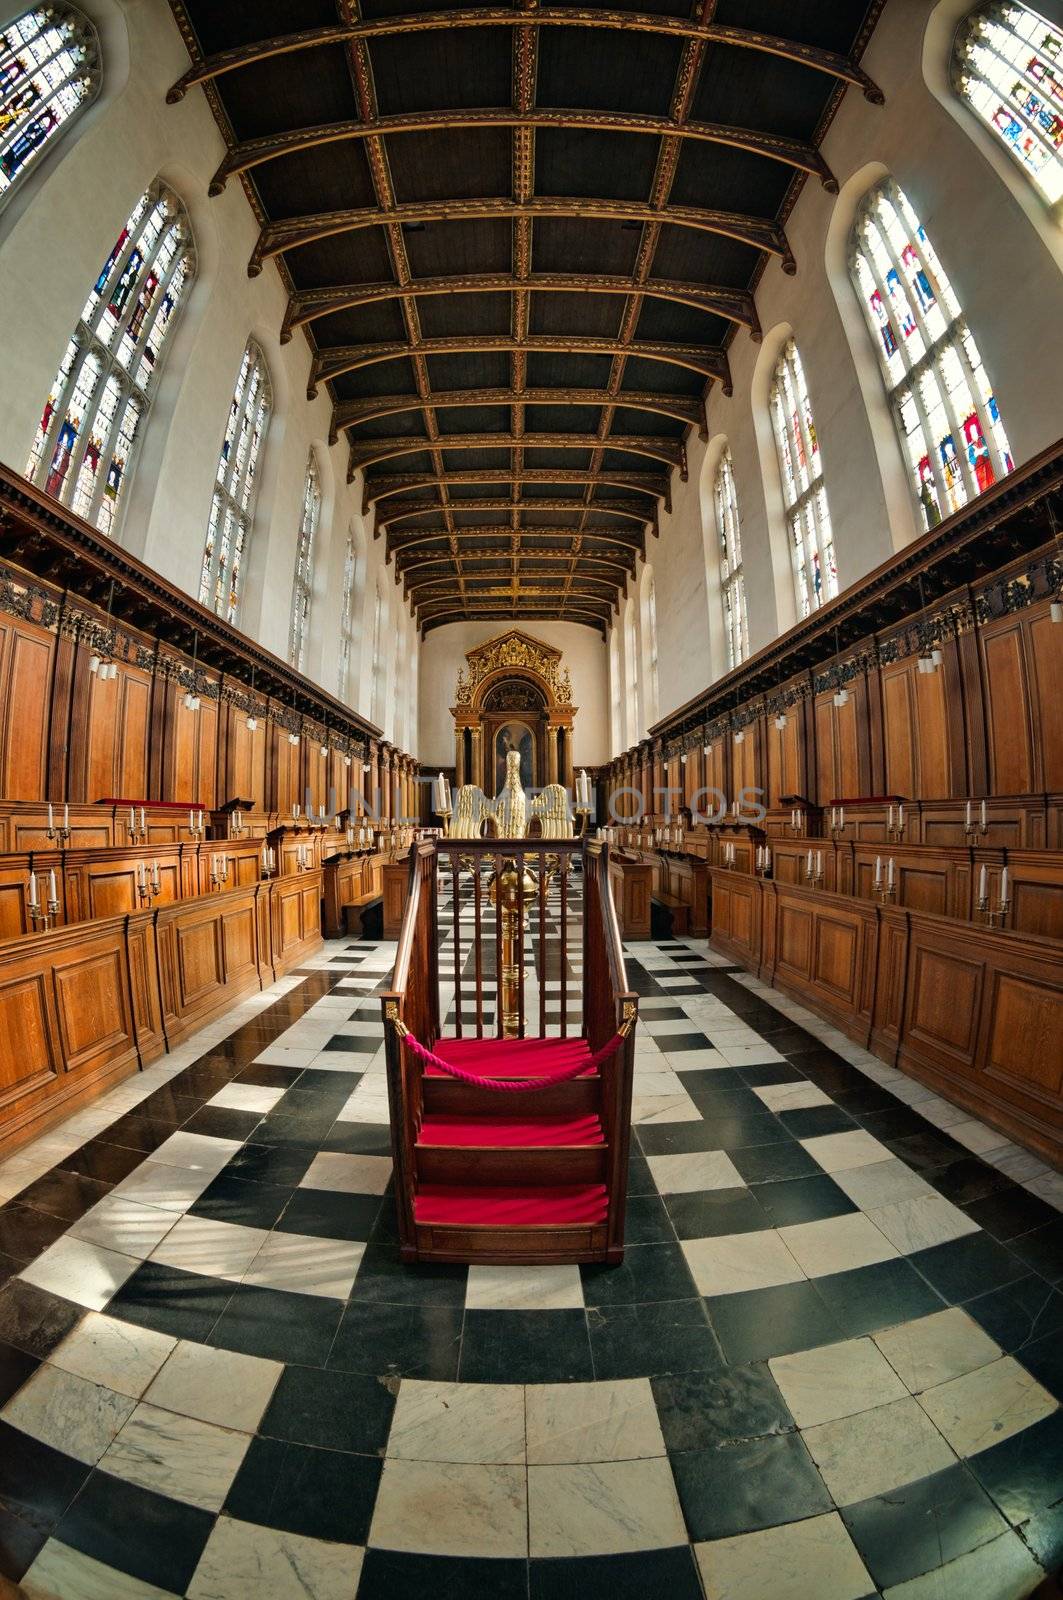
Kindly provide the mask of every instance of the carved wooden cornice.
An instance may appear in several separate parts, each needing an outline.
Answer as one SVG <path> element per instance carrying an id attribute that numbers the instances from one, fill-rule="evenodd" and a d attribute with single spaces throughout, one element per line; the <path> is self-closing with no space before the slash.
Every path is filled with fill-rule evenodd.
<path id="1" fill-rule="evenodd" d="M 496 483 L 559 483 L 580 484 L 632 490 L 666 502 L 666 509 L 670 510 L 670 478 L 656 474 L 607 470 L 596 472 L 586 470 L 553 468 L 525 469 L 518 475 L 510 468 L 457 471 L 436 476 L 430 474 L 399 474 L 365 479 L 363 483 L 363 513 L 378 501 L 407 492 L 430 488 L 446 489 L 451 486 Z M 433 510 L 430 505 L 422 504 L 420 514 Z M 613 505 L 606 504 L 609 514 L 617 514 Z"/>
<path id="2" fill-rule="evenodd" d="M 592 451 L 599 443 L 597 435 L 569 433 L 529 433 L 519 437 L 512 433 L 443 434 L 437 441 L 407 436 L 374 438 L 370 441 L 354 444 L 350 451 L 347 481 L 352 483 L 357 472 L 382 462 L 436 448 L 442 451 L 462 451 L 536 449 Z M 638 434 L 610 436 L 609 448 L 615 452 L 647 457 L 679 470 L 684 481 L 687 477 L 685 448 L 674 439 Z"/>
<path id="3" fill-rule="evenodd" d="M 452 408 L 519 405 L 526 407 L 598 406 L 615 402 L 616 398 L 608 389 L 523 389 L 482 388 L 432 392 L 430 405 L 434 408 Z M 403 394 L 394 395 L 382 394 L 341 403 L 334 409 L 330 443 L 335 443 L 340 432 L 381 418 L 425 409 L 429 402 L 419 395 Z M 702 437 L 706 436 L 704 400 L 653 391 L 623 391 L 622 403 L 625 408 L 662 415 L 697 427 Z"/>
<path id="4" fill-rule="evenodd" d="M 584 500 L 573 497 L 553 497 L 514 502 L 493 496 L 461 501 L 461 510 L 473 512 L 516 510 L 520 511 L 583 512 L 587 508 Z M 395 524 L 413 517 L 438 516 L 440 509 L 438 505 L 421 500 L 391 500 L 376 507 L 374 532 L 377 537 Z M 656 532 L 657 511 L 655 506 L 634 498 L 595 500 L 591 509 L 595 512 L 636 524 L 642 529 L 651 524 Z M 461 530 L 462 534 L 475 535 L 476 528 Z M 592 537 L 595 533 L 593 527 L 587 530 Z"/>

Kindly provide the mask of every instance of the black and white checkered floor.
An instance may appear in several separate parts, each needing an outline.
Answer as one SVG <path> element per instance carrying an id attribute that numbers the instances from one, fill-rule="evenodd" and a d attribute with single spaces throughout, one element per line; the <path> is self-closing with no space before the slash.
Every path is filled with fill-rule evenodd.
<path id="1" fill-rule="evenodd" d="M 1063 1177 L 689 940 L 629 946 L 629 978 L 641 995 L 627 1255 L 622 1268 L 403 1268 L 395 1247 L 378 1000 L 394 946 L 341 944 L 0 1167 L 0 1569 L 36 1598 L 115 1600 L 178 1595 L 201 1600 L 561 1600 L 668 1596 L 672 1600 L 1021 1600 L 1063 1559 Z M 567 976 L 578 999 L 578 943 Z"/>

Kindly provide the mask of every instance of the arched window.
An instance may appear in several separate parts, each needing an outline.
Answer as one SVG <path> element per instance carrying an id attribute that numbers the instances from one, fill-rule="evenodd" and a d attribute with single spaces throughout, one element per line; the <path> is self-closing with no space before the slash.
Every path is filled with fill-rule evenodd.
<path id="1" fill-rule="evenodd" d="M 199 600 L 232 623 L 237 618 L 241 596 L 241 570 L 254 516 L 258 464 L 272 409 L 272 391 L 264 356 L 253 340 L 245 350 L 231 405 L 220 455 L 204 552 Z"/>
<path id="2" fill-rule="evenodd" d="M 657 720 L 659 705 L 659 674 L 658 637 L 654 578 L 651 573 L 646 594 L 646 617 L 649 639 L 649 699 L 650 703 L 646 720 L 648 725 Z"/>
<path id="3" fill-rule="evenodd" d="M 351 677 L 351 668 L 357 637 L 357 627 L 355 609 L 358 591 L 358 552 L 353 529 L 350 529 L 346 543 L 341 602 L 338 695 L 341 700 L 348 700 Z"/>
<path id="4" fill-rule="evenodd" d="M 867 195 L 854 224 L 851 268 L 877 347 L 889 399 L 926 527 L 931 527 L 1013 469 L 1008 444 L 988 376 L 955 295 L 926 234 L 903 191 L 888 178 Z"/>
<path id="5" fill-rule="evenodd" d="M 800 356 L 793 338 L 789 339 L 776 364 L 770 396 L 770 411 L 779 458 L 796 595 L 802 618 L 837 593 L 837 574 L 830 517 L 822 474 L 822 459 Z"/>
<path id="6" fill-rule="evenodd" d="M 123 492 L 131 474 L 133 458 L 154 393 L 166 342 L 194 270 L 194 253 L 186 213 L 177 198 L 160 183 L 147 190 L 125 226 L 91 290 L 44 407 L 25 475 L 106 534 L 113 533 Z"/>
<path id="7" fill-rule="evenodd" d="M 313 594 L 315 540 L 320 519 L 321 498 L 316 457 L 311 449 L 308 464 L 294 572 L 289 647 L 289 661 L 297 670 L 303 671 Z"/>
<path id="8" fill-rule="evenodd" d="M 749 647 L 749 636 L 736 489 L 730 450 L 726 448 L 717 469 L 714 485 L 716 523 L 720 546 L 720 580 L 729 655 L 729 665 L 732 669 L 746 659 Z"/>
<path id="9" fill-rule="evenodd" d="M 951 72 L 956 89 L 1009 150 L 1047 201 L 1054 206 L 1063 196 L 1063 32 L 1027 6 L 1007 0 L 974 10 L 957 31 Z"/>
<path id="10" fill-rule="evenodd" d="M 611 738 L 611 754 L 618 754 L 624 746 L 622 715 L 622 693 L 618 626 L 614 625 L 609 634 L 609 655 L 611 722 L 610 732 Z"/>
<path id="11" fill-rule="evenodd" d="M 384 677 L 385 665 L 382 654 L 383 601 L 378 588 L 374 595 L 374 603 L 371 668 L 372 672 L 372 689 L 370 711 L 370 720 L 379 726 L 384 707 Z"/>
<path id="12" fill-rule="evenodd" d="M 99 40 L 89 20 L 69 6 L 48 6 L 31 8 L 0 31 L 0 206 L 49 144 L 88 106 L 98 91 L 101 82 Z"/>
<path id="13" fill-rule="evenodd" d="M 628 740 L 630 744 L 636 743 L 640 735 L 639 682 L 634 605 L 630 598 L 627 603 L 625 622 L 625 643 L 626 685 L 628 712 Z"/>

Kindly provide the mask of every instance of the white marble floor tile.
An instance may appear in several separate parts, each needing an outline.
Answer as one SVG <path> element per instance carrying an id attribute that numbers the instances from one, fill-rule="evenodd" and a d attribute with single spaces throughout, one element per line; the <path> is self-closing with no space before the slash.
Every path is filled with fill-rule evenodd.
<path id="1" fill-rule="evenodd" d="M 153 1164 L 162 1164 L 206 1172 L 215 1177 L 241 1147 L 242 1141 L 180 1131 L 171 1134 L 147 1159 Z"/>
<path id="2" fill-rule="evenodd" d="M 1042 1175 L 1032 1177 L 1026 1181 L 1024 1186 L 1030 1191 L 1059 1209 L 1063 1209 L 1063 1172 L 1047 1172 Z"/>
<path id="3" fill-rule="evenodd" d="M 725 1151 L 705 1151 L 646 1157 L 649 1169 L 660 1194 L 690 1193 L 725 1188 L 745 1187 L 745 1181 Z"/>
<path id="4" fill-rule="evenodd" d="M 531 1557 L 548 1558 L 604 1555 L 676 1546 L 686 1541 L 685 1525 L 667 1457 L 606 1463 L 530 1466 L 528 1472 L 529 1545 Z"/>
<path id="5" fill-rule="evenodd" d="M 815 1277 L 853 1269 L 896 1257 L 899 1252 L 865 1214 L 857 1212 L 811 1222 L 787 1226 L 779 1230 L 780 1237 L 808 1276 Z"/>
<path id="6" fill-rule="evenodd" d="M 143 1396 L 149 1404 L 227 1428 L 250 1433 L 255 1433 L 284 1368 L 283 1363 L 181 1340 Z"/>
<path id="7" fill-rule="evenodd" d="M 135 1399 L 89 1381 L 53 1365 L 43 1364 L 6 1403 L 0 1414 L 6 1423 L 49 1446 L 91 1466 L 96 1465 L 136 1405 Z"/>
<path id="8" fill-rule="evenodd" d="M 101 1470 L 150 1490 L 210 1511 L 219 1511 L 252 1439 L 247 1434 L 228 1430 L 140 1402 L 99 1463 Z"/>
<path id="9" fill-rule="evenodd" d="M 798 1141 L 826 1172 L 833 1173 L 890 1159 L 893 1154 L 888 1148 L 863 1130 L 853 1130 L 806 1139 Z"/>
<path id="10" fill-rule="evenodd" d="M 104 1196 L 69 1228 L 72 1237 L 139 1259 L 146 1259 L 178 1220 L 174 1212 L 128 1199 L 122 1195 L 111 1193 Z"/>
<path id="11" fill-rule="evenodd" d="M 274 1231 L 244 1274 L 242 1281 L 247 1284 L 345 1300 L 350 1293 L 365 1249 L 365 1243 L 333 1240 Z"/>
<path id="12" fill-rule="evenodd" d="M 1046 1163 L 1032 1153 L 1017 1147 L 985 1152 L 985 1159 L 1007 1176 L 1022 1184 L 1032 1177 L 1048 1175 L 1052 1170 Z"/>
<path id="13" fill-rule="evenodd" d="M 141 1262 L 134 1258 L 86 1243 L 65 1234 L 18 1274 L 22 1280 L 92 1310 L 101 1310 Z"/>
<path id="14" fill-rule="evenodd" d="M 55 1367 L 138 1400 L 178 1342 L 170 1336 L 90 1310 L 52 1352 L 48 1359 Z"/>
<path id="15" fill-rule="evenodd" d="M 770 1111 L 778 1112 L 833 1104 L 829 1096 L 812 1083 L 784 1083 L 773 1085 L 754 1086 L 753 1091 Z"/>
<path id="16" fill-rule="evenodd" d="M 685 1097 L 687 1092 L 677 1074 L 671 1070 L 658 1070 L 657 1066 L 652 1067 L 636 1065 L 633 1080 L 633 1093 L 641 1098 L 668 1097 Z M 658 1064 L 663 1063 L 663 1058 L 658 1057 Z"/>
<path id="17" fill-rule="evenodd" d="M 209 1170 L 186 1168 L 153 1161 L 148 1159 L 118 1183 L 107 1198 L 132 1201 L 142 1206 L 155 1208 L 179 1214 L 184 1212 L 194 1203 L 213 1180 L 215 1173 Z"/>
<path id="18" fill-rule="evenodd" d="M 849 1505 L 929 1475 L 954 1463 L 953 1451 L 915 1399 L 907 1398 L 803 1430 L 802 1437 L 837 1505 Z"/>
<path id="19" fill-rule="evenodd" d="M 785 1059 L 782 1054 L 769 1045 L 763 1043 L 749 1046 L 739 1046 L 728 1044 L 718 1044 L 714 1037 L 713 1042 L 728 1065 L 735 1068 L 740 1067 L 783 1063 Z"/>
<path id="20" fill-rule="evenodd" d="M 772 1375 L 799 1427 L 803 1428 L 857 1413 L 907 1396 L 907 1389 L 890 1364 L 869 1338 L 859 1338 L 770 1359 L 768 1364 Z"/>
<path id="21" fill-rule="evenodd" d="M 943 1196 L 933 1194 L 917 1196 L 871 1210 L 867 1214 L 879 1229 L 905 1255 L 978 1231 L 977 1224 Z"/>
<path id="22" fill-rule="evenodd" d="M 777 1232 L 770 1230 L 682 1241 L 682 1249 L 700 1294 L 705 1296 L 722 1295 L 801 1281 L 806 1275 Z"/>
<path id="23" fill-rule="evenodd" d="M 386 1124 L 390 1121 L 387 1095 L 383 1088 L 363 1080 L 351 1094 L 336 1117 L 339 1122 L 362 1122 L 376 1124 Z"/>
<path id="24" fill-rule="evenodd" d="M 951 1307 L 925 1317 L 906 1322 L 872 1335 L 875 1343 L 913 1394 L 939 1385 L 998 1359 L 1002 1352 L 994 1340 L 960 1307 Z"/>
<path id="25" fill-rule="evenodd" d="M 390 1158 L 370 1155 L 353 1155 L 334 1152 L 320 1152 L 314 1158 L 300 1183 L 302 1187 L 354 1194 L 382 1195 L 385 1191 L 391 1175 L 392 1163 Z"/>
<path id="26" fill-rule="evenodd" d="M 973 1152 L 983 1154 L 1012 1143 L 1005 1135 L 976 1119 L 970 1119 L 950 1125 L 949 1136 L 955 1139 Z"/>
<path id="27" fill-rule="evenodd" d="M 525 1558 L 528 1545 L 526 1469 L 522 1466 L 456 1464 L 388 1459 L 384 1463 L 368 1544 L 373 1547 L 459 1557 Z"/>
<path id="28" fill-rule="evenodd" d="M 883 1591 L 885 1600 L 1028 1600 L 1043 1581 L 1044 1574 L 1017 1533 L 1008 1532 L 941 1567 Z"/>
<path id="29" fill-rule="evenodd" d="M 707 1600 L 781 1600 L 863 1600 L 875 1587 L 839 1515 L 835 1512 L 694 1546 Z"/>
<path id="30" fill-rule="evenodd" d="M 918 1396 L 919 1403 L 960 1456 L 969 1456 L 1007 1439 L 1057 1410 L 1057 1402 L 1019 1362 L 1007 1355 L 997 1360 L 925 1391 Z"/>
<path id="31" fill-rule="evenodd" d="M 389 1459 L 476 1464 L 525 1464 L 525 1392 L 521 1385 L 495 1384 L 441 1383 L 404 1379 L 401 1383 L 386 1450 Z"/>
<path id="32" fill-rule="evenodd" d="M 527 1424 L 527 1452 L 529 1465 L 612 1462 L 665 1456 L 666 1448 L 649 1379 L 527 1386 L 525 1393 Z"/>
<path id="33" fill-rule="evenodd" d="M 254 1058 L 255 1064 L 283 1066 L 298 1068 L 306 1068 L 319 1052 L 320 1046 L 298 1048 L 271 1044 Z"/>
<path id="34" fill-rule="evenodd" d="M 360 1579 L 363 1549 L 247 1523 L 222 1515 L 215 1524 L 186 1593 L 188 1600 L 355 1600 Z"/>
<path id="35" fill-rule="evenodd" d="M 718 1050 L 710 1047 L 678 1051 L 667 1053 L 667 1040 L 664 1040 L 665 1052 L 663 1058 L 672 1069 L 679 1073 L 698 1071 L 725 1070 L 728 1066 L 726 1059 Z"/>
<path id="36" fill-rule="evenodd" d="M 22 1579 L 21 1592 L 28 1600 L 176 1600 L 171 1591 L 165 1591 L 102 1563 L 54 1538 L 49 1538 Z"/>
<path id="37" fill-rule="evenodd" d="M 578 1266 L 564 1265 L 522 1266 L 521 1265 L 475 1265 L 469 1266 L 465 1301 L 466 1309 L 519 1311 L 583 1309 L 584 1301 L 581 1276 Z"/>
<path id="38" fill-rule="evenodd" d="M 267 1114 L 285 1094 L 284 1088 L 270 1088 L 258 1085 L 230 1082 L 213 1096 L 207 1103 L 209 1105 L 263 1114 Z"/>
<path id="39" fill-rule="evenodd" d="M 186 1215 L 181 1217 L 153 1253 L 150 1259 L 182 1270 L 220 1278 L 240 1279 L 269 1237 L 268 1231 L 208 1218 Z"/>
<path id="40" fill-rule="evenodd" d="M 895 1158 L 834 1171 L 833 1178 L 855 1204 L 866 1212 L 920 1196 L 933 1196 L 937 1194 L 930 1184 L 904 1162 Z"/>
<path id="41" fill-rule="evenodd" d="M 694 1103 L 684 1091 L 681 1095 L 650 1095 L 632 1094 L 632 1125 L 697 1121 L 702 1121 L 701 1114 Z"/>

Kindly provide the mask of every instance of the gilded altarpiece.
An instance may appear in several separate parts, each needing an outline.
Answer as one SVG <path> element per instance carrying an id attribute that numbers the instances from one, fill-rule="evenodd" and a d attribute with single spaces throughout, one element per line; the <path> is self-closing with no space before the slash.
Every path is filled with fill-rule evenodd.
<path id="1" fill-rule="evenodd" d="M 511 751 L 519 752 L 521 785 L 532 790 L 554 782 L 572 787 L 572 734 L 576 708 L 572 704 L 570 678 L 559 651 L 517 630 L 511 630 L 466 653 L 466 667 L 459 671 L 452 714 L 455 726 L 455 785 L 474 784 L 492 797 L 505 784 L 506 756 Z"/>

